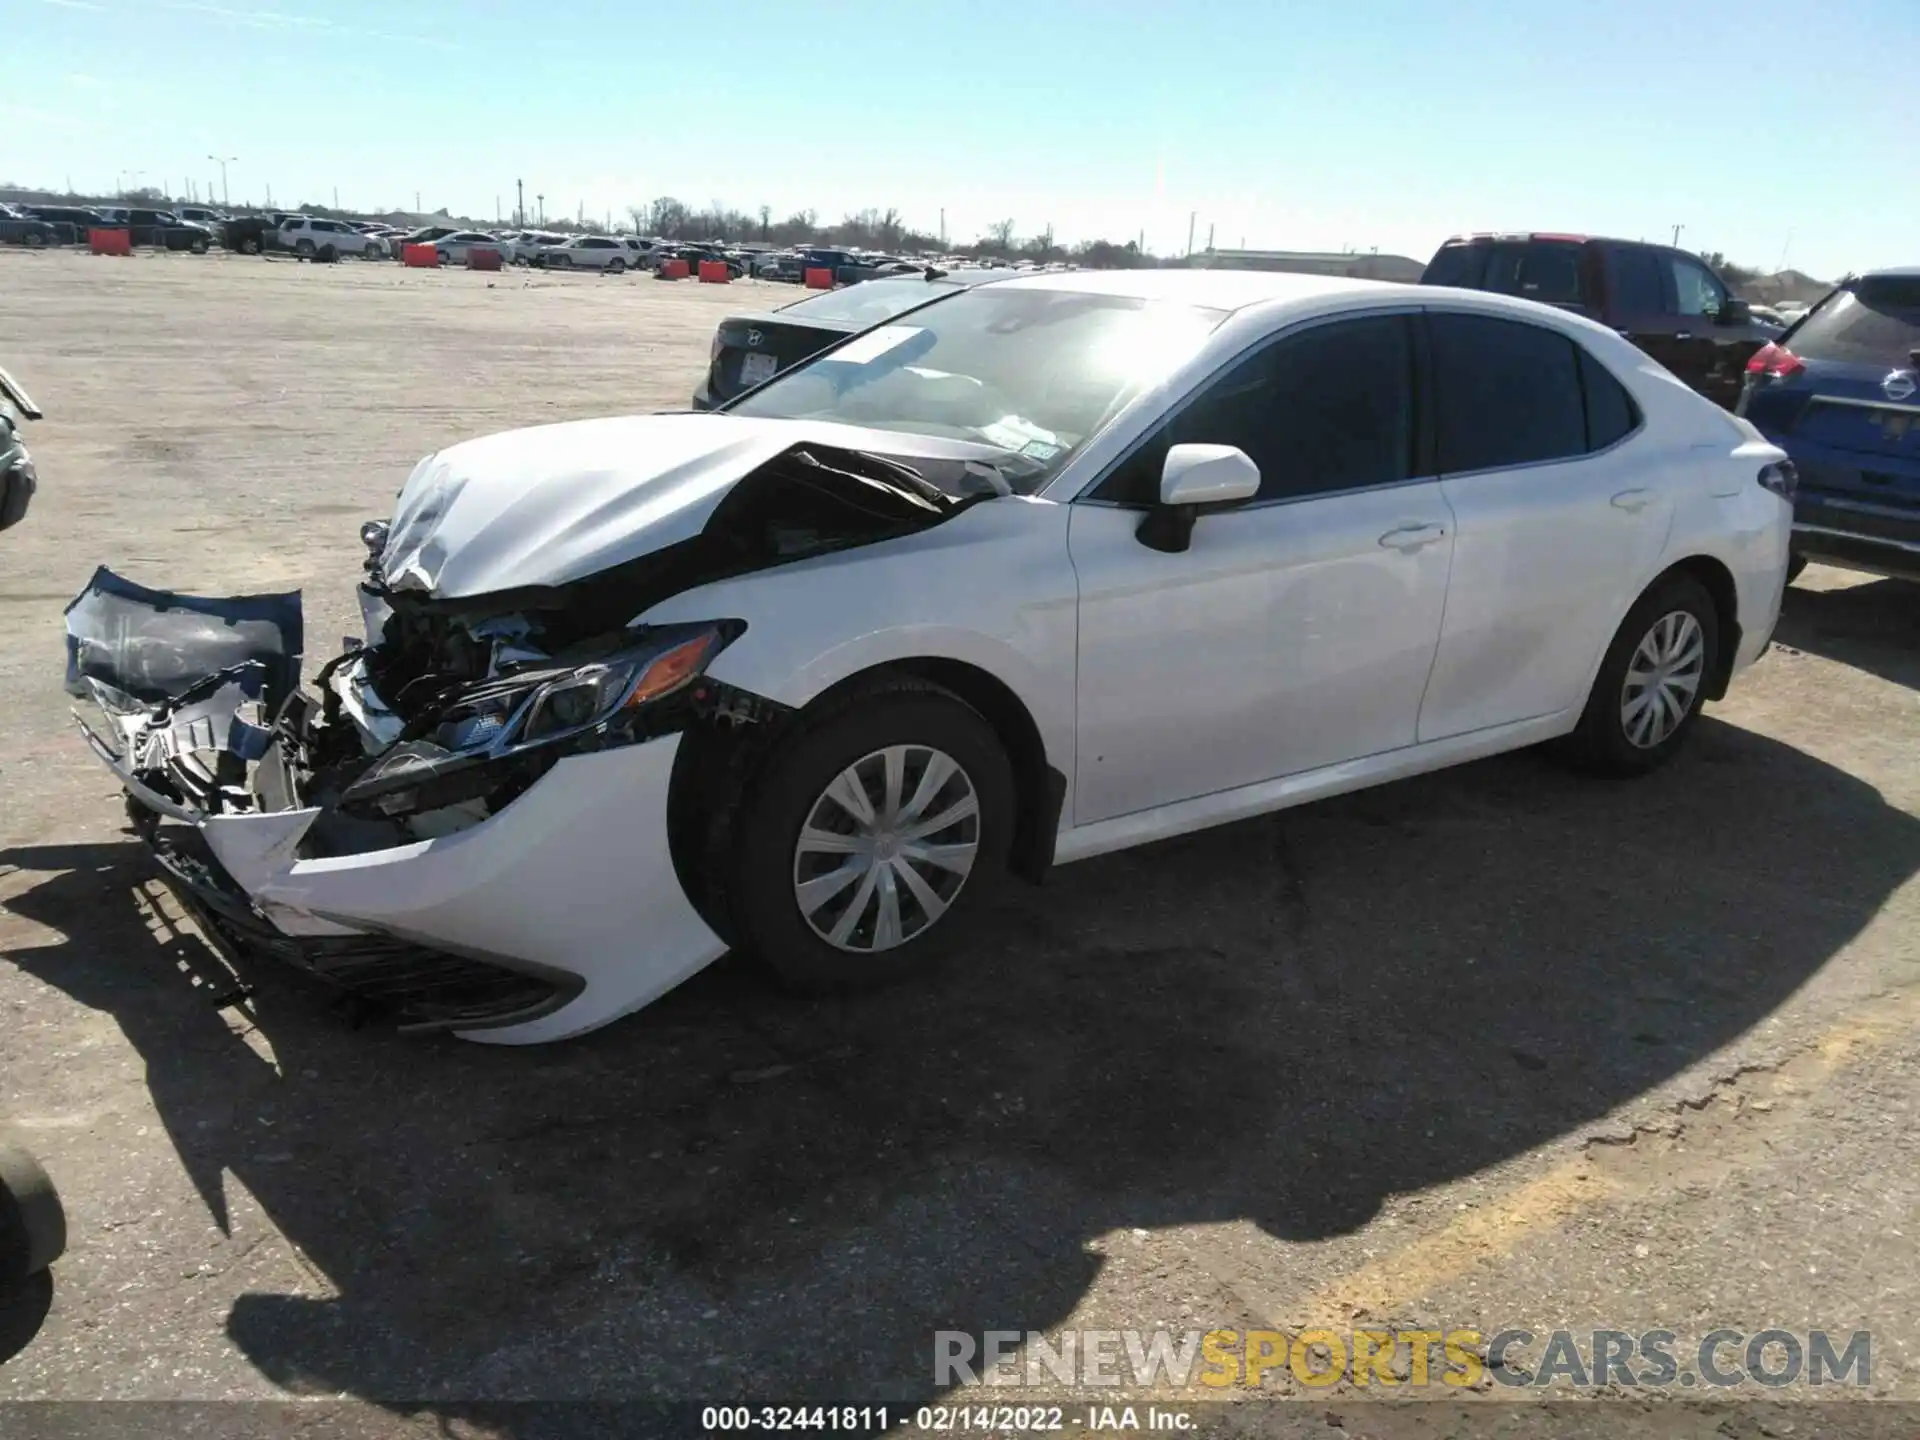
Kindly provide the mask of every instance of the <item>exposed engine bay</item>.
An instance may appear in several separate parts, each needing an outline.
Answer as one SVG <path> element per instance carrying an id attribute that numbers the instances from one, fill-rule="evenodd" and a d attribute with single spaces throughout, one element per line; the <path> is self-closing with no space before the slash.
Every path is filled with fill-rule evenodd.
<path id="1" fill-rule="evenodd" d="M 281 845 L 285 864 L 371 854 L 461 835 L 506 810 L 565 758 L 620 749 L 701 726 L 728 732 L 779 720 L 786 708 L 705 676 L 707 665 L 746 629 L 738 618 L 652 626 L 635 620 L 660 601 L 705 583 L 920 531 L 1002 490 L 959 462 L 903 462 L 804 442 L 791 445 L 737 479 L 692 535 L 579 579 L 470 596 L 444 597 L 417 583 L 390 583 L 385 569 L 395 542 L 385 521 L 362 527 L 368 555 L 358 592 L 368 637 L 324 663 L 303 688 L 304 625 L 299 593 L 210 598 L 148 589 L 102 568 L 67 609 L 68 691 L 96 702 L 110 723 L 106 735 L 80 721 L 91 747 L 122 779 L 136 823 L 175 880 L 215 913 L 231 940 L 284 948 L 366 950 L 355 916 L 296 914 L 258 898 L 208 844 L 233 817 L 300 817 Z M 471 1024 L 493 1012 L 462 999 L 445 1023 Z M 958 495 L 927 480 L 921 468 L 948 467 Z M 434 1007 L 413 1005 L 413 1018 L 434 1022 Z M 507 1014 L 526 1011 L 517 991 Z"/>

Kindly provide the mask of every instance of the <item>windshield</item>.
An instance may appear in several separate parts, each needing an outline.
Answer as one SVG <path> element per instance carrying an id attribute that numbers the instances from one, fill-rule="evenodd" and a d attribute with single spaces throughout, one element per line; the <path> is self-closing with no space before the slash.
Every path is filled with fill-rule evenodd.
<path id="1" fill-rule="evenodd" d="M 947 437 L 982 443 L 1006 453 L 1003 475 L 1012 488 L 1030 493 L 1053 474 L 1128 401 L 1191 354 L 1222 317 L 1221 312 L 1180 304 L 1008 284 L 969 289 L 914 312 L 896 325 L 884 325 L 804 363 L 726 408 L 756 417 L 808 419 Z"/>
<path id="2" fill-rule="evenodd" d="M 1869 276 L 1833 297 L 1808 316 L 1786 341 L 1795 354 L 1807 359 L 1862 363 L 1903 368 L 1913 363 L 1912 352 L 1920 343 L 1920 276 Z"/>

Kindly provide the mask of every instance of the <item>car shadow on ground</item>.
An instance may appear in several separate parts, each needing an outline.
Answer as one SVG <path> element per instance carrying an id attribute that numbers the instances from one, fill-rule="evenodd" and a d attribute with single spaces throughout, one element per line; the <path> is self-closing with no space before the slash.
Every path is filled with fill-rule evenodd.
<path id="1" fill-rule="evenodd" d="M 1759 1023 L 1855 936 L 1920 864 L 1920 826 L 1859 780 L 1778 742 L 1707 718 L 1675 765 L 1633 784 L 1580 779 L 1527 752 L 1074 866 L 1009 896 L 975 952 L 938 975 L 847 1002 L 797 1002 L 728 959 L 640 1015 L 574 1043 L 515 1051 L 345 1028 L 307 988 L 264 963 L 248 967 L 272 1063 L 242 1042 L 120 898 L 149 870 L 133 843 L 14 851 L 0 860 L 47 876 L 12 905 L 70 938 L 15 957 L 27 971 L 115 1019 L 141 1055 L 157 1110 L 217 1219 L 222 1172 L 235 1176 L 336 1294 L 245 1294 L 225 1319 L 232 1342 L 280 1385 L 446 1411 L 505 1398 L 926 1398 L 935 1329 L 1044 1329 L 1069 1315 L 1106 1263 L 1089 1243 L 1122 1228 L 1243 1220 L 1286 1240 L 1350 1234 L 1392 1196 L 1470 1174 L 1591 1123 Z M 1250 1323 L 1222 1294 L 1199 1323 Z"/>
<path id="2" fill-rule="evenodd" d="M 1814 589 L 1792 584 L 1786 589 L 1775 639 L 1779 643 L 1851 666 L 1913 689 L 1920 689 L 1920 582 L 1885 577 L 1840 589 Z"/>

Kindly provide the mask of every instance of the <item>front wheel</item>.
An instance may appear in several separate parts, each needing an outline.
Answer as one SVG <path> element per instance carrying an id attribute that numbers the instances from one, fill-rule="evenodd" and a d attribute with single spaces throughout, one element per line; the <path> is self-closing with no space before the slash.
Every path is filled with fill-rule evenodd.
<path id="1" fill-rule="evenodd" d="M 606 268 L 606 273 L 614 275 L 619 275 L 624 273 L 625 265 L 623 260 L 617 258 L 609 262 Z"/>
<path id="2" fill-rule="evenodd" d="M 1718 614 L 1711 596 L 1693 576 L 1675 571 L 1656 582 L 1630 610 L 1606 653 L 1578 727 L 1563 743 L 1563 753 L 1585 769 L 1625 776 L 1646 773 L 1666 762 L 1678 750 L 1700 714 L 1708 678 L 1716 673 L 1720 643 Z"/>
<path id="3" fill-rule="evenodd" d="M 209 247 L 206 238 L 196 237 L 191 240 L 189 248 L 192 254 L 201 255 L 207 253 Z"/>
<path id="4" fill-rule="evenodd" d="M 25 237 L 25 245 L 31 249 L 43 248 L 46 243 L 46 237 L 36 232 L 29 232 Z"/>
<path id="5" fill-rule="evenodd" d="M 726 912 L 737 943 L 797 990 L 825 992 L 871 987 L 929 967 L 961 945 L 1005 873 L 1014 827 L 1016 795 L 1011 766 L 994 730 L 978 712 L 944 688 L 901 678 L 861 687 L 813 716 L 769 760 L 735 820 Z"/>
<path id="6" fill-rule="evenodd" d="M 303 259 L 311 259 L 316 251 L 313 241 L 306 239 L 302 239 L 296 242 L 295 250 L 296 255 Z"/>

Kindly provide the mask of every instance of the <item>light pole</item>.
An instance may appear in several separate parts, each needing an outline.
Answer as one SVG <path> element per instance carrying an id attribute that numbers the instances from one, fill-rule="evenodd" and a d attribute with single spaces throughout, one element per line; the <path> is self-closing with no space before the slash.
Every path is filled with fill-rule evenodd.
<path id="1" fill-rule="evenodd" d="M 1674 224 L 1672 234 L 1672 244 L 1674 248 L 1678 248 L 1680 235 L 1685 228 L 1683 224 Z"/>
<path id="2" fill-rule="evenodd" d="M 230 206 L 230 200 L 227 179 L 227 167 L 229 163 L 237 163 L 238 157 L 222 157 L 208 154 L 207 158 L 221 166 L 222 204 L 224 209 Z"/>

